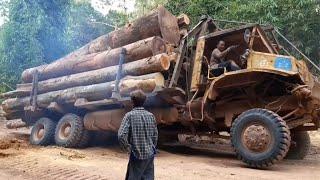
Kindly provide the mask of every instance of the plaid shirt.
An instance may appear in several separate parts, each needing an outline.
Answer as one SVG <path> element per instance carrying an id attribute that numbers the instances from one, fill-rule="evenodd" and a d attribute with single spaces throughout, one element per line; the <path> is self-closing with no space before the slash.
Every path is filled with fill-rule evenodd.
<path id="1" fill-rule="evenodd" d="M 153 114 L 147 111 L 142 107 L 138 107 L 127 113 L 126 114 L 123 119 L 120 127 L 118 131 L 118 137 L 120 145 L 129 152 L 133 154 L 135 158 L 140 159 L 147 159 L 153 157 L 156 152 L 156 148 L 158 137 L 158 133 L 157 126 L 155 118 Z"/>

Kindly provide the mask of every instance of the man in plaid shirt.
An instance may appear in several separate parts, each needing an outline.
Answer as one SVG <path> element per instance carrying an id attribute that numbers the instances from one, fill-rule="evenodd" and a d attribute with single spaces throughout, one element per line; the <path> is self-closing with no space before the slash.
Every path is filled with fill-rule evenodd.
<path id="1" fill-rule="evenodd" d="M 156 121 L 154 115 L 143 108 L 143 105 L 146 99 L 146 95 L 140 90 L 131 93 L 131 100 L 134 106 L 133 110 L 127 113 L 123 119 L 120 127 L 118 131 L 118 137 L 120 146 L 126 150 L 130 153 L 130 157 L 127 169 L 126 179 L 133 180 L 138 180 L 142 179 L 147 180 L 154 180 L 154 156 L 156 153 L 156 147 L 158 138 L 158 134 Z"/>

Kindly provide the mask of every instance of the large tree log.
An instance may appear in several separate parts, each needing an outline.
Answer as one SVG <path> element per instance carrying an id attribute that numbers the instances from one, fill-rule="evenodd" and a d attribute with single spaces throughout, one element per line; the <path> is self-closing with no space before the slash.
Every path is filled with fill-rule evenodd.
<path id="1" fill-rule="evenodd" d="M 90 71 L 85 72 L 57 78 L 45 80 L 38 83 L 38 93 L 43 93 L 58 90 L 65 89 L 71 87 L 102 83 L 110 81 L 115 80 L 118 69 L 118 65 L 112 66 L 96 70 Z M 166 54 L 160 54 L 155 56 L 135 61 L 129 63 L 123 64 L 122 75 L 125 76 L 129 75 L 136 76 L 158 72 L 164 71 L 169 69 L 170 65 L 170 57 Z M 32 83 L 26 84 L 20 86 L 24 89 L 17 89 L 17 91 L 25 92 L 25 96 L 29 95 L 32 88 Z"/>
<path id="2" fill-rule="evenodd" d="M 84 98 L 88 100 L 100 100 L 110 98 L 115 85 L 115 81 L 111 81 L 113 82 L 109 82 L 85 86 L 80 86 L 57 91 L 41 94 L 37 96 L 37 106 L 45 108 L 49 106 L 51 102 L 57 102 L 58 104 L 71 103 L 75 101 L 80 98 Z M 141 76 L 128 76 L 121 80 L 119 86 L 120 94 L 123 96 L 128 96 L 129 93 L 135 90 L 140 89 L 146 93 L 150 93 L 154 91 L 158 87 L 164 87 L 164 76 L 160 73 L 155 73 Z M 2 103 L 4 111 L 9 114 L 13 112 L 20 111 L 25 107 L 30 105 L 30 100 L 29 96 L 24 98 L 15 98 L 6 100 Z"/>
<path id="3" fill-rule="evenodd" d="M 189 17 L 185 14 L 182 14 L 177 17 L 178 23 L 178 25 L 180 29 L 182 28 L 186 28 L 190 25 L 190 21 L 191 22 Z"/>
<path id="4" fill-rule="evenodd" d="M 131 43 L 144 39 L 155 36 L 160 36 L 166 41 L 174 45 L 178 45 L 180 40 L 179 29 L 176 16 L 174 16 L 168 11 L 164 7 L 160 7 L 153 11 L 149 14 L 138 19 L 131 24 L 118 30 L 112 32 L 108 34 L 101 36 L 94 40 L 90 42 L 86 45 L 64 57 L 58 60 L 58 61 L 62 63 L 71 59 L 75 59 L 87 54 L 95 53 L 124 46 Z M 32 78 L 29 73 L 24 72 L 21 79 L 25 82 L 31 82 Z M 27 71 L 34 72 L 31 71 L 40 67 L 37 67 Z"/>
<path id="5" fill-rule="evenodd" d="M 25 127 L 28 125 L 20 119 L 15 119 L 17 120 L 11 120 L 6 123 L 6 128 L 11 129 L 15 129 Z"/>
<path id="6" fill-rule="evenodd" d="M 32 68 L 25 70 L 22 74 L 22 78 L 24 82 L 32 82 L 33 71 L 38 70 L 39 75 L 38 80 L 44 80 L 57 77 L 88 71 L 102 68 L 110 66 L 117 65 L 120 57 L 121 49 L 123 48 L 117 48 L 115 49 L 109 50 L 102 52 L 90 54 L 75 58 L 73 58 L 63 61 L 56 61 L 50 64 L 45 65 L 38 67 Z M 147 39 L 146 39 L 124 46 L 126 50 L 126 62 L 130 62 L 166 52 L 167 50 L 167 46 L 164 40 L 159 37 L 152 37 Z"/>

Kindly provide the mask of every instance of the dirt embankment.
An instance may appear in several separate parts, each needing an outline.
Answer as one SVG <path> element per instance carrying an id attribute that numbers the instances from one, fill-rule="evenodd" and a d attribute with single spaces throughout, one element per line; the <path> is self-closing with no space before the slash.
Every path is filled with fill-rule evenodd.
<path id="1" fill-rule="evenodd" d="M 116 145 L 103 147 L 93 147 L 79 150 L 75 149 L 67 149 L 53 146 L 45 147 L 36 147 L 28 144 L 28 134 L 30 130 L 26 128 L 18 130 L 8 130 L 4 128 L 4 123 L 0 122 L 0 161 L 2 162 L 0 168 L 0 179 L 42 179 L 53 180 L 62 179 L 79 180 L 124 179 L 127 163 L 127 155 L 121 151 Z M 156 179 L 185 179 L 260 179 L 320 179 L 320 132 L 313 132 L 311 136 L 313 144 L 310 153 L 305 160 L 299 161 L 286 160 L 283 162 L 274 166 L 267 170 L 257 170 L 248 168 L 231 154 L 227 154 L 215 153 L 176 147 L 160 150 L 155 161 L 156 173 Z"/>

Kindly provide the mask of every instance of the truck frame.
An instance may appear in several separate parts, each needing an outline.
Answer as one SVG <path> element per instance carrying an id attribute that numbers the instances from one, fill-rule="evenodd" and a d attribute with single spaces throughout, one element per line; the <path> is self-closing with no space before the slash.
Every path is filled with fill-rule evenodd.
<path id="1" fill-rule="evenodd" d="M 223 139 L 230 142 L 238 157 L 251 167 L 258 168 L 267 167 L 287 157 L 303 159 L 306 155 L 310 146 L 310 140 L 307 132 L 319 129 L 320 86 L 314 75 L 309 71 L 306 63 L 289 55 L 280 55 L 280 46 L 275 38 L 271 38 L 267 35 L 271 30 L 256 24 L 252 24 L 228 29 L 220 29 L 213 19 L 203 16 L 199 23 L 182 38 L 179 45 L 176 49 L 177 56 L 173 62 L 174 66 L 168 72 L 164 72 L 166 79 L 166 86 L 158 88 L 148 95 L 145 107 L 153 113 L 157 119 L 160 136 L 159 140 L 163 143 L 176 142 L 193 145 L 199 143 L 196 137 L 204 136 L 208 139 Z M 36 103 L 37 91 L 32 91 L 30 106 L 25 107 L 25 114 L 21 117 L 29 126 L 33 126 L 30 138 L 30 143 L 38 145 L 48 145 L 54 143 L 66 147 L 84 147 L 89 143 L 90 131 L 110 131 L 117 132 L 123 117 L 132 107 L 129 97 L 120 97 L 116 83 L 112 98 L 96 101 L 89 101 L 85 99 L 78 99 L 73 103 L 63 102 L 53 102 L 46 108 L 37 107 Z M 224 68 L 210 69 L 208 61 L 212 51 L 220 40 L 225 41 L 227 45 L 239 45 L 239 47 L 229 55 L 227 59 L 233 59 L 241 66 L 241 70 L 229 72 Z M 117 83 L 121 78 L 121 71 L 124 55 L 120 57 Z M 35 74 L 33 85 L 37 86 L 37 78 Z"/>

